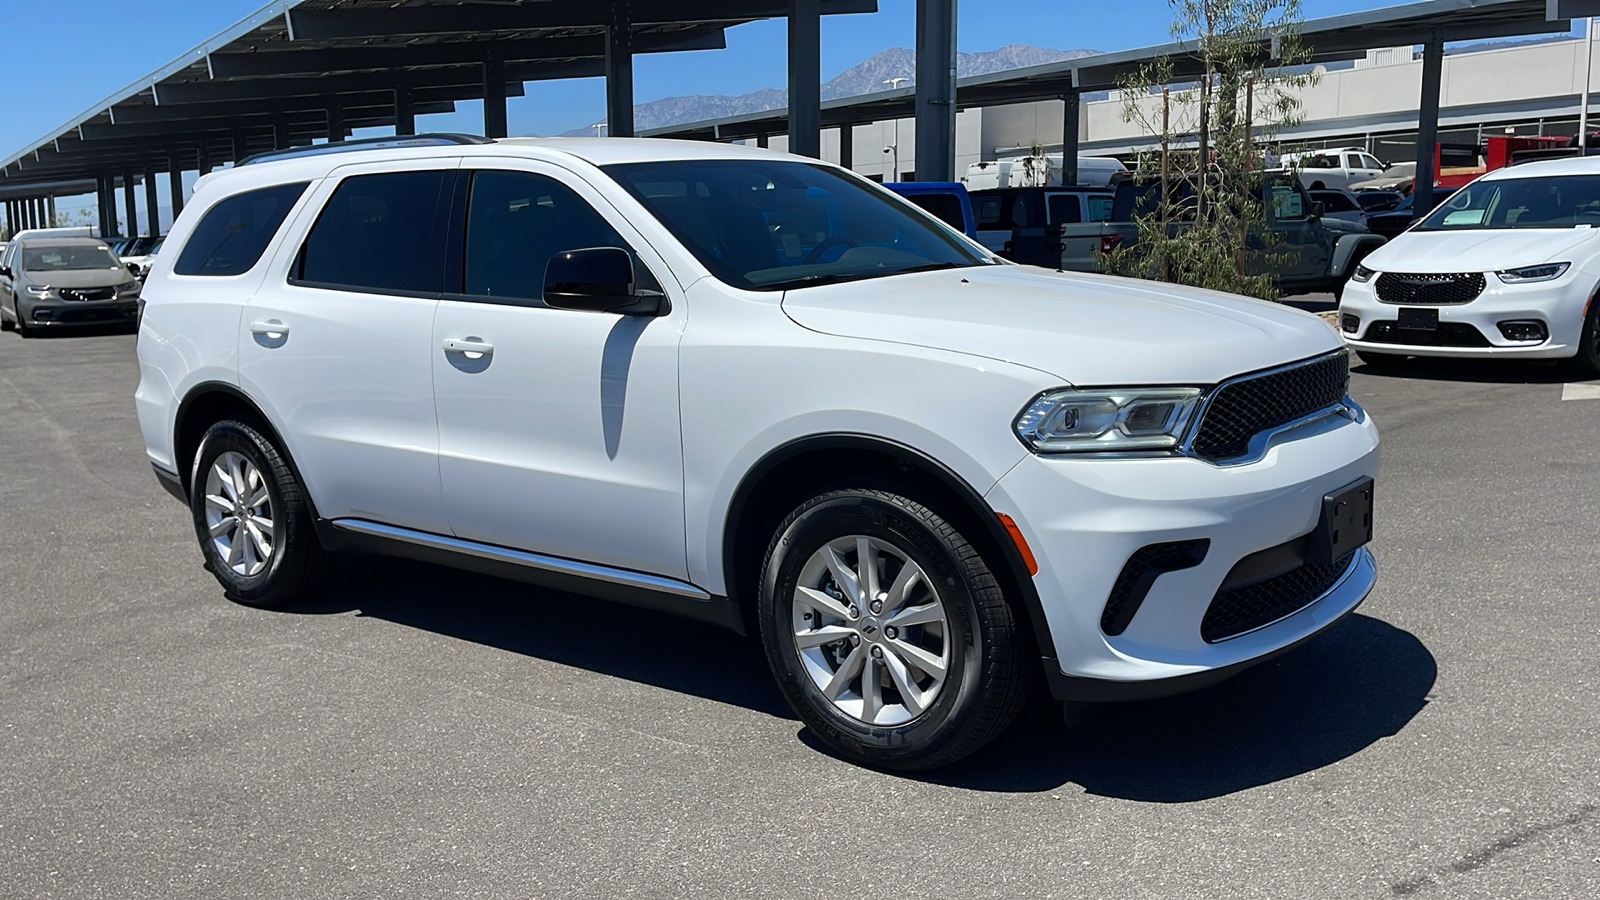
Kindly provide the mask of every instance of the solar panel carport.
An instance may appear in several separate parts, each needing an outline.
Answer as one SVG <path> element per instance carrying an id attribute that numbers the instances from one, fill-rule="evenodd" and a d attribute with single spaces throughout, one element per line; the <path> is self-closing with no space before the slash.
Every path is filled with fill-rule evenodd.
<path id="1" fill-rule="evenodd" d="M 1423 86 L 1418 104 L 1420 129 L 1418 171 L 1430 171 L 1437 127 L 1443 43 L 1569 32 L 1572 16 L 1600 15 L 1600 0 L 1425 0 L 1416 3 L 1305 21 L 1300 38 L 1318 63 L 1363 57 L 1368 49 L 1421 44 L 1424 52 Z M 956 106 L 966 108 L 1058 99 L 1065 100 L 1064 177 L 1075 180 L 1080 92 L 1116 89 L 1120 80 L 1154 59 L 1172 57 L 1175 80 L 1183 82 L 1204 72 L 1194 54 L 1196 42 L 1190 41 L 1091 56 L 1044 65 L 960 78 L 955 87 Z M 912 116 L 918 109 L 916 88 L 903 88 L 823 103 L 821 125 L 841 128 L 841 162 L 849 166 L 851 126 Z M 787 110 L 775 110 L 648 130 L 645 135 L 720 140 L 759 138 L 785 133 Z M 918 180 L 954 180 L 953 164 L 935 168 L 924 164 L 919 150 Z M 1419 203 L 1431 200 L 1431 179 L 1417 179 Z M 1264 61 L 1274 57 L 1274 42 L 1264 39 L 1259 50 Z"/>
<path id="2" fill-rule="evenodd" d="M 115 189 L 120 183 L 134 234 L 135 184 L 143 179 L 148 210 L 157 209 L 155 173 L 200 170 L 259 151 L 345 138 L 355 128 L 392 126 L 397 134 L 414 134 L 416 115 L 454 111 L 457 100 L 483 99 L 485 135 L 506 136 L 506 97 L 520 95 L 526 81 L 601 76 L 607 78 L 607 120 L 612 136 L 633 134 L 633 54 L 722 48 L 725 28 L 761 18 L 790 17 L 790 64 L 798 105 L 820 106 L 819 16 L 876 11 L 874 0 L 369 0 L 276 0 L 192 50 L 96 104 L 0 164 L 0 193 L 11 229 L 47 223 L 54 196 L 95 191 L 104 234 L 114 230 Z M 181 179 L 172 179 L 172 211 L 182 208 Z"/>

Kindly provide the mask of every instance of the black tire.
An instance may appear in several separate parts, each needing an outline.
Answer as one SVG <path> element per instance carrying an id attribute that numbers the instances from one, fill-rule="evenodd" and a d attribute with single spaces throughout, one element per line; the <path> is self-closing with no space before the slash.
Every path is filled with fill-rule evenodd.
<path id="1" fill-rule="evenodd" d="M 304 490 L 282 452 L 254 423 L 229 418 L 211 426 L 201 440 L 190 482 L 191 511 L 207 569 L 217 578 L 230 599 L 252 606 L 276 607 L 289 605 L 306 597 L 327 572 L 331 560 L 316 536 L 312 510 Z M 241 455 L 254 467 L 269 497 L 271 551 L 263 568 L 253 573 L 242 573 L 232 568 L 209 533 L 207 518 L 207 477 L 217 460 L 229 451 Z"/>
<path id="2" fill-rule="evenodd" d="M 897 490 L 856 488 L 831 491 L 805 502 L 782 522 L 769 546 L 762 571 L 759 612 L 760 628 L 770 667 L 790 704 L 816 736 L 843 756 L 873 767 L 903 770 L 932 769 L 952 763 L 978 750 L 1010 725 L 1025 702 L 1033 681 L 1024 644 L 1028 639 L 1015 609 L 1008 603 L 988 561 L 945 517 Z M 837 707 L 828 699 L 801 661 L 796 639 L 796 587 L 809 560 L 829 542 L 862 534 L 886 546 L 883 578 L 889 578 L 889 567 L 905 565 L 893 552 L 920 566 L 946 611 L 944 631 L 938 638 L 949 658 L 944 682 L 925 709 L 900 724 L 872 724 Z M 879 696 L 900 698 L 885 659 L 881 662 L 861 661 L 878 674 Z M 876 650 L 890 652 L 894 630 L 881 627 Z M 840 643 L 818 651 L 842 654 L 854 646 L 866 651 L 868 642 Z M 859 673 L 852 682 L 859 697 L 863 690 Z M 914 626 L 907 626 L 901 636 L 910 642 Z M 901 699 L 901 712 L 911 708 Z M 887 610 L 882 625 L 890 625 Z"/>
<path id="3" fill-rule="evenodd" d="M 1584 379 L 1600 378 L 1600 299 L 1590 301 L 1588 313 L 1581 331 L 1578 351 L 1575 356 L 1565 361 L 1565 369 L 1574 376 Z"/>
<path id="4" fill-rule="evenodd" d="M 1410 362 L 1411 358 L 1403 355 L 1397 354 L 1361 350 L 1356 352 L 1361 362 L 1376 369 L 1400 368 Z"/>
<path id="5" fill-rule="evenodd" d="M 34 335 L 35 330 L 29 326 L 20 313 L 20 306 L 14 298 L 13 303 L 13 312 L 15 320 L 15 329 L 20 337 L 27 338 Z"/>

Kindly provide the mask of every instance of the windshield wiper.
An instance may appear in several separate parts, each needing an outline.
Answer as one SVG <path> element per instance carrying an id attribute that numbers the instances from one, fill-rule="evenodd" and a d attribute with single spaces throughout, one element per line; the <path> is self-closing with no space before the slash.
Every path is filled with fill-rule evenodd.
<path id="1" fill-rule="evenodd" d="M 806 275 L 783 281 L 762 285 L 766 289 L 786 289 L 816 286 L 920 272 L 959 268 L 973 267 L 987 263 L 934 262 L 927 264 L 897 269 L 872 270 L 848 273 L 830 273 Z"/>

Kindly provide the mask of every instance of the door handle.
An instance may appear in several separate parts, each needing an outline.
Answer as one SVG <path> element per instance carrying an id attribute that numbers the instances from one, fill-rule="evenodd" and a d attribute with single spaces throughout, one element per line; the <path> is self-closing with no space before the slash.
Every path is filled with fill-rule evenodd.
<path id="1" fill-rule="evenodd" d="M 462 353 L 470 359 L 476 359 L 493 354 L 493 345 L 480 339 L 471 337 L 463 339 L 445 339 L 442 345 L 445 352 Z"/>
<path id="2" fill-rule="evenodd" d="M 288 325 L 277 319 L 268 319 L 270 320 L 253 322 L 248 326 L 251 333 L 265 336 L 272 339 L 286 337 L 290 330 Z"/>

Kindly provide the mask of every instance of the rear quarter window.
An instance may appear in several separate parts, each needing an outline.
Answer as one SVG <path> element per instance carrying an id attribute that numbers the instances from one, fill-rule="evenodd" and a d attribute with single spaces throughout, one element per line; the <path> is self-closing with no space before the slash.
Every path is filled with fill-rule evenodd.
<path id="1" fill-rule="evenodd" d="M 302 182 L 248 191 L 222 200 L 208 210 L 191 233 L 173 266 L 174 274 L 196 276 L 231 276 L 246 273 L 258 262 L 267 245 L 308 185 Z"/>

